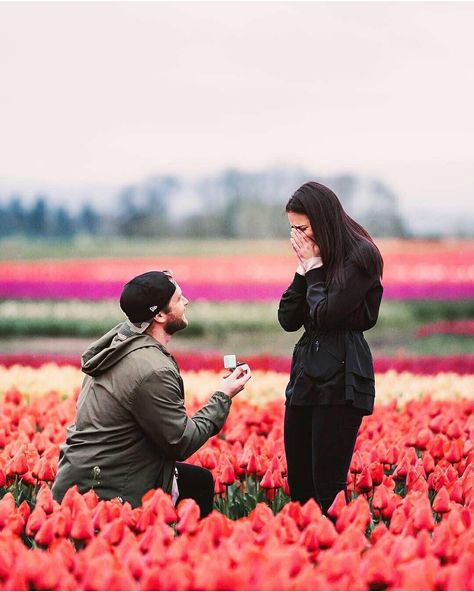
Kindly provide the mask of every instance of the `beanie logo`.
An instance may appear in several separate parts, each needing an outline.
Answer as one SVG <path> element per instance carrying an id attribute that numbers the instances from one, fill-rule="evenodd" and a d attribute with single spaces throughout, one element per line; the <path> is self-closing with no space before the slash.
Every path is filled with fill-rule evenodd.
<path id="1" fill-rule="evenodd" d="M 152 306 L 150 308 L 149 306 L 149 310 L 152 312 L 155 312 L 157 310 L 158 306 Z"/>

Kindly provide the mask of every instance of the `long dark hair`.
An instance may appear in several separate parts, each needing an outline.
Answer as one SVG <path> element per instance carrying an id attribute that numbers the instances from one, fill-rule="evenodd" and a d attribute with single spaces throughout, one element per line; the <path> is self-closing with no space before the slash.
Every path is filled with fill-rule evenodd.
<path id="1" fill-rule="evenodd" d="M 319 247 L 324 265 L 326 269 L 326 282 L 328 286 L 335 284 L 342 287 L 344 283 L 344 273 L 343 269 L 344 261 L 348 258 L 356 265 L 371 275 L 376 274 L 381 278 L 383 274 L 383 260 L 380 252 L 368 232 L 345 212 L 338 198 L 328 187 L 316 182 L 307 182 L 296 191 L 286 205 L 286 211 L 305 215 L 309 218 L 316 243 Z"/>

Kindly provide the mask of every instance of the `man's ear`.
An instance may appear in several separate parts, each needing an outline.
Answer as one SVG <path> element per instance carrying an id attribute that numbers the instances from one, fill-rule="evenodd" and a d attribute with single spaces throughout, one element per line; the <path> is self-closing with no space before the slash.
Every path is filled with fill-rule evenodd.
<path id="1" fill-rule="evenodd" d="M 160 311 L 153 317 L 154 321 L 160 324 L 163 324 L 166 320 L 166 313 L 165 313 L 162 311 Z"/>

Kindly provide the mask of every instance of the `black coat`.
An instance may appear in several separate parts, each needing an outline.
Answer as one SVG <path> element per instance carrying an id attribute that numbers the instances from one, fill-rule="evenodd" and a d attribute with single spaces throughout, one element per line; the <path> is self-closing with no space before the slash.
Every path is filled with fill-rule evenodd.
<path id="1" fill-rule="evenodd" d="M 344 266 L 345 282 L 344 288 L 326 287 L 326 272 L 324 266 L 308 271 L 305 276 L 295 274 L 293 281 L 281 298 L 278 313 L 279 322 L 285 331 L 298 331 L 303 325 L 306 331 L 296 345 L 293 354 L 290 379 L 286 392 L 287 404 L 292 405 L 346 404 L 351 403 L 368 414 L 372 413 L 375 394 L 374 372 L 371 352 L 362 332 L 373 327 L 377 321 L 383 290 L 380 279 L 376 274 L 370 275 L 348 260 Z"/>

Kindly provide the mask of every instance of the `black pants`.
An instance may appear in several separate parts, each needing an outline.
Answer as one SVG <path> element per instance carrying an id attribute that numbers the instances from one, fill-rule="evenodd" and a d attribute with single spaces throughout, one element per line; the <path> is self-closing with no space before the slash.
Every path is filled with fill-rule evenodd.
<path id="1" fill-rule="evenodd" d="M 178 471 L 178 486 L 179 492 L 178 503 L 181 499 L 190 498 L 194 499 L 200 508 L 200 514 L 201 518 L 206 516 L 213 510 L 214 490 L 214 480 L 211 472 L 207 469 L 189 464 L 177 462 L 176 464 Z"/>
<path id="2" fill-rule="evenodd" d="M 304 503 L 311 498 L 316 499 L 325 515 L 340 490 L 347 491 L 347 476 L 358 432 L 363 416 L 361 411 L 348 405 L 329 405 L 327 406 L 286 406 L 284 426 L 284 435 L 285 449 L 288 468 L 288 481 L 292 500 Z"/>

